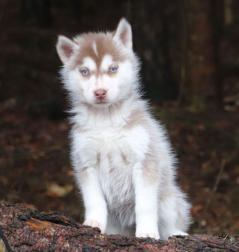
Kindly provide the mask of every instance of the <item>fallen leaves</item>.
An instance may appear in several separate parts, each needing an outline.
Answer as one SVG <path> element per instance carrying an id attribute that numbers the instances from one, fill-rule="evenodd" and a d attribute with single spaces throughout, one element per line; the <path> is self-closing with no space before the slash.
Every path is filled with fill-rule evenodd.
<path id="1" fill-rule="evenodd" d="M 73 185 L 69 184 L 62 186 L 61 186 L 58 184 L 54 182 L 53 183 L 47 184 L 47 195 L 51 197 L 63 197 L 67 195 L 68 194 L 73 191 Z"/>
<path id="2" fill-rule="evenodd" d="M 199 205 L 195 205 L 191 208 L 191 212 L 193 216 L 197 215 L 199 211 L 201 211 L 203 207 L 201 204 L 197 204 Z"/>
<path id="3" fill-rule="evenodd" d="M 224 114 L 215 118 L 204 115 L 191 114 L 179 108 L 169 111 L 165 110 L 163 123 L 167 125 L 173 145 L 179 155 L 179 177 L 180 185 L 187 193 L 192 204 L 191 211 L 194 223 L 192 232 L 206 233 L 227 232 L 231 234 L 239 232 L 238 221 L 238 192 L 239 176 L 239 158 L 236 154 L 239 145 L 236 137 L 238 133 L 239 117 L 235 114 Z M 74 173 L 70 166 L 69 157 L 68 132 L 69 126 L 65 119 L 55 122 L 43 117 L 33 121 L 27 114 L 11 113 L 1 111 L 0 132 L 0 198 L 14 202 L 28 202 L 43 210 L 60 210 L 81 221 L 83 216 L 82 206 L 79 195 L 75 194 Z M 207 211 L 205 211 L 206 203 L 215 183 L 221 162 L 227 157 L 232 157 L 223 170 L 218 188 L 213 196 Z"/>

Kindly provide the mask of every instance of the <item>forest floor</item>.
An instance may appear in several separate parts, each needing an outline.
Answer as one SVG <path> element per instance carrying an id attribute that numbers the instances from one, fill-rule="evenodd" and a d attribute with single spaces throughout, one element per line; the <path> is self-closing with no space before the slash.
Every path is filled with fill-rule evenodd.
<path id="1" fill-rule="evenodd" d="M 178 180 L 181 187 L 187 192 L 189 199 L 192 203 L 192 214 L 194 222 L 190 232 L 195 233 L 205 233 L 216 234 L 225 233 L 229 235 L 239 234 L 239 157 L 238 153 L 239 147 L 239 112 L 194 113 L 171 104 L 170 106 L 166 105 L 153 107 L 155 116 L 165 124 L 169 132 L 170 139 L 179 159 Z M 20 111 L 14 100 L 13 98 L 0 104 L 0 200 L 15 202 L 23 202 L 34 206 L 43 211 L 54 210 L 59 211 L 79 221 L 82 221 L 83 211 L 80 196 L 74 182 L 73 172 L 70 166 L 69 155 L 69 141 L 68 137 L 69 125 L 66 119 L 53 120 L 45 116 L 32 117 L 25 110 Z"/>

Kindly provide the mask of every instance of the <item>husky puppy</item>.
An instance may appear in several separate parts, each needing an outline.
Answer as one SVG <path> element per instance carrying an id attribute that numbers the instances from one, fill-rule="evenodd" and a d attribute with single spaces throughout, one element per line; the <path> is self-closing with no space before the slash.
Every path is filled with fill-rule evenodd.
<path id="1" fill-rule="evenodd" d="M 71 120 L 73 125 L 71 133 L 71 157 L 77 183 L 81 191 L 85 208 L 85 216 L 84 225 L 98 227 L 103 233 L 110 234 L 137 235 L 135 237 L 146 237 L 166 239 L 172 235 L 185 235 L 190 223 L 189 204 L 185 199 L 185 195 L 175 183 L 175 159 L 164 129 L 160 123 L 153 118 L 146 103 L 141 97 L 139 79 L 139 61 L 132 48 L 132 33 L 130 24 L 123 18 L 119 22 L 116 31 L 104 33 L 85 33 L 70 39 L 64 36 L 59 36 L 57 44 L 57 52 L 63 64 L 61 75 L 64 87 L 68 91 L 71 103 L 73 116 Z"/>

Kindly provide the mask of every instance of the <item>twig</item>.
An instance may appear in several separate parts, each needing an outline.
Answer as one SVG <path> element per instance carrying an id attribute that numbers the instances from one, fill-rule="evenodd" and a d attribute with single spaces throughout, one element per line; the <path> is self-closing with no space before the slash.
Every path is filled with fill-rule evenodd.
<path id="1" fill-rule="evenodd" d="M 8 252 L 12 252 L 12 249 L 11 249 L 7 239 L 4 234 L 1 227 L 0 228 L 0 237 L 4 244 L 7 251 Z"/>
<path id="2" fill-rule="evenodd" d="M 213 187 L 211 191 L 207 201 L 206 204 L 205 209 L 204 207 L 204 212 L 206 212 L 212 200 L 212 199 L 218 188 L 218 186 L 221 180 L 224 169 L 227 162 L 227 159 L 223 159 L 221 163 L 221 165 L 219 171 L 219 172 L 216 179 Z"/>

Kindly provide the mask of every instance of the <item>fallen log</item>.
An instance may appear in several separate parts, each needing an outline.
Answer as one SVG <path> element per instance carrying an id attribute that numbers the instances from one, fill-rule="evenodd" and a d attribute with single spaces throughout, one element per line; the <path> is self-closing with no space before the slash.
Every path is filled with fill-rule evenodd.
<path id="1" fill-rule="evenodd" d="M 104 235 L 96 228 L 84 226 L 62 215 L 54 213 L 48 213 L 40 212 L 34 208 L 28 207 L 23 204 L 13 204 L 4 202 L 0 202 L 0 252 L 19 251 L 45 251 L 86 251 L 90 252 L 103 251 L 150 251 L 154 252 L 159 251 L 222 251 L 239 251 L 239 238 L 230 238 L 223 236 L 199 235 L 190 235 L 186 237 L 181 236 L 171 237 L 166 241 L 156 240 L 148 238 L 142 239 L 117 235 Z"/>

